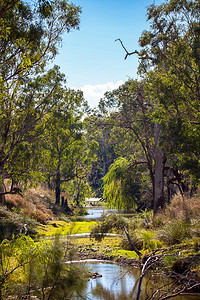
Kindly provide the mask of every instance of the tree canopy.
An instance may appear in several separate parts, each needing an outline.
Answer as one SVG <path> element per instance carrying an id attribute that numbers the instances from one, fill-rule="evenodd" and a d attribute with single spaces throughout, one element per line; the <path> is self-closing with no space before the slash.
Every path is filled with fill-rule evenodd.
<path id="1" fill-rule="evenodd" d="M 56 65 L 53 69 L 48 69 L 48 63 L 54 58 L 58 51 L 58 47 L 62 40 L 62 35 L 65 31 L 69 32 L 73 28 L 78 29 L 79 21 L 79 16 L 81 11 L 79 7 L 62 0 L 56 0 L 54 1 L 35 1 L 31 3 L 24 1 L 1 1 L 0 6 L 0 22 L 1 26 L 0 33 L 0 116 L 1 123 L 0 136 L 0 163 L 1 195 L 6 193 L 3 183 L 5 179 L 11 179 L 12 182 L 10 192 L 14 192 L 14 185 L 28 177 L 31 171 L 35 170 L 34 165 L 37 161 L 38 153 L 37 140 L 43 135 L 45 126 L 45 116 L 51 112 L 55 107 L 59 106 L 63 96 L 64 75 L 60 73 L 59 69 Z"/>

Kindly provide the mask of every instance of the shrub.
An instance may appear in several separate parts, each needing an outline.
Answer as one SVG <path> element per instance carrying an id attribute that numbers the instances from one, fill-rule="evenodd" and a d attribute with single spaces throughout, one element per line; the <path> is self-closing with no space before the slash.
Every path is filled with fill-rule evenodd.
<path id="1" fill-rule="evenodd" d="M 85 287 L 89 276 L 89 272 L 83 265 L 75 264 L 65 264 L 65 256 L 66 252 L 64 244 L 60 242 L 59 237 L 56 237 L 52 243 L 44 243 L 44 241 L 36 244 L 30 237 L 22 236 L 20 238 L 10 241 L 4 240 L 0 245 L 0 293 L 3 299 L 8 299 L 8 296 L 12 296 L 15 299 L 31 299 L 35 297 L 38 299 L 72 299 L 74 292 L 81 292 Z"/>
<path id="2" fill-rule="evenodd" d="M 168 245 L 172 245 L 181 243 L 186 237 L 190 237 L 190 224 L 183 221 L 174 220 L 172 223 L 172 221 L 166 224 L 160 232 L 159 235 L 161 239 L 162 240 Z"/>
<path id="3" fill-rule="evenodd" d="M 138 235 L 139 235 L 143 243 L 143 249 L 146 250 L 154 250 L 158 248 L 162 247 L 162 242 L 157 239 L 156 240 L 156 236 L 154 232 L 150 230 L 146 231 L 148 230 L 143 230 L 139 231 Z"/>
<path id="4" fill-rule="evenodd" d="M 130 236 L 130 237 L 132 241 L 135 246 L 139 251 L 142 250 L 143 246 L 143 242 L 141 238 L 135 233 L 132 233 Z M 124 237 L 121 241 L 120 246 L 125 250 L 132 250 L 132 248 L 128 240 Z"/>
<path id="5" fill-rule="evenodd" d="M 4 238 L 10 240 L 14 237 L 16 237 L 25 232 L 31 236 L 36 234 L 35 228 L 36 224 L 36 222 L 25 215 L 23 213 L 19 214 L 18 210 L 13 208 L 12 211 L 9 210 L 5 207 L 0 207 L 0 240 L 1 242 Z"/>
<path id="6" fill-rule="evenodd" d="M 109 233 L 114 231 L 118 232 L 118 233 L 123 231 L 123 226 L 126 222 L 124 218 L 114 213 L 110 213 L 112 214 L 106 214 L 103 216 L 103 220 L 100 222 L 98 222 L 98 224 L 92 228 L 91 233 L 91 237 L 94 237 L 96 240 L 101 241 L 103 238 L 105 233 Z"/>

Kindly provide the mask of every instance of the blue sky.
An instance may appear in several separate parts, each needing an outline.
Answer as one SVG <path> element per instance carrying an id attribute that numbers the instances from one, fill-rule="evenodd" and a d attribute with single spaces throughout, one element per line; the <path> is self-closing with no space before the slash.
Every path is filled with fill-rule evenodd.
<path id="1" fill-rule="evenodd" d="M 115 39 L 120 38 L 129 52 L 133 51 L 138 48 L 138 40 L 143 30 L 148 29 L 148 24 L 146 21 L 146 9 L 154 0 L 75 0 L 71 0 L 75 4 L 81 6 L 82 10 L 80 26 L 80 31 L 73 30 L 69 33 L 64 35 L 62 46 L 54 62 L 61 67 L 61 71 L 66 75 L 68 87 L 83 90 L 85 98 L 91 107 L 95 107 L 102 96 L 107 90 L 111 90 L 117 87 L 130 78 L 137 79 L 137 71 L 138 61 L 137 56 L 131 56 L 124 60 L 125 53 L 119 42 L 115 42 Z M 164 2 L 159 0 L 155 0 L 155 5 Z"/>

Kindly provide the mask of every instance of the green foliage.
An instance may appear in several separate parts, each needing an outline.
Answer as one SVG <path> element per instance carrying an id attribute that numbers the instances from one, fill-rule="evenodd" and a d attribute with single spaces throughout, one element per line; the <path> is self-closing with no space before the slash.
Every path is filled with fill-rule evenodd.
<path id="1" fill-rule="evenodd" d="M 26 297 L 38 297 L 44 299 L 70 299 L 75 292 L 80 293 L 85 286 L 89 275 L 87 270 L 82 266 L 65 263 L 66 257 L 66 252 L 64 246 L 60 241 L 58 236 L 52 243 L 36 243 L 29 237 L 22 236 L 21 238 L 11 241 L 4 240 L 0 246 L 0 288 L 2 299 L 12 295 L 13 296 L 21 298 Z"/>
<path id="2" fill-rule="evenodd" d="M 161 138 L 160 140 L 162 147 L 167 154 L 172 167 L 175 167 L 182 171 L 194 184 L 198 182 L 200 174 L 199 167 L 199 101 L 200 97 L 199 88 L 200 68 L 199 61 L 200 45 L 199 32 L 199 1 L 176 1 L 172 0 L 157 6 L 153 4 L 148 9 L 147 13 L 150 24 L 150 31 L 145 31 L 139 41 L 143 52 L 146 52 L 151 59 L 148 60 L 149 66 L 153 66 L 153 69 L 147 68 L 145 58 L 141 60 L 140 71 L 145 72 L 146 82 L 146 90 L 151 98 L 156 103 L 153 115 L 153 119 L 162 125 Z"/>
<path id="3" fill-rule="evenodd" d="M 74 179 L 77 176 L 84 176 L 81 174 L 84 169 L 84 162 L 86 165 L 86 157 L 83 156 L 83 145 L 84 147 L 82 132 L 82 125 L 81 118 L 83 114 L 86 103 L 83 98 L 82 92 L 68 89 L 62 87 L 62 100 L 58 104 L 58 105 L 49 115 L 46 119 L 45 138 L 41 144 L 43 151 L 42 155 L 43 163 L 43 173 L 50 188 L 55 189 L 57 194 L 57 199 L 56 200 L 59 205 L 60 201 L 60 185 Z"/>
<path id="4" fill-rule="evenodd" d="M 89 176 L 89 183 L 98 198 L 102 196 L 102 179 L 107 172 L 110 165 L 116 157 L 115 148 L 116 143 L 115 142 L 116 137 L 113 133 L 113 127 L 107 126 L 106 125 L 108 114 L 105 106 L 105 102 L 102 100 L 100 100 L 98 113 L 91 115 L 84 119 L 83 125 L 86 132 L 85 136 L 88 143 L 93 145 L 93 149 L 96 156 L 96 160 L 92 162 L 92 167 Z"/>
<path id="5" fill-rule="evenodd" d="M 60 105 L 60 101 L 64 98 L 63 91 L 64 76 L 59 71 L 57 66 L 50 70 L 46 68 L 49 61 L 53 59 L 57 53 L 57 48 L 61 41 L 61 37 L 64 32 L 74 28 L 78 30 L 80 9 L 79 7 L 62 0 L 48 1 L 31 1 L 1 1 L 0 6 L 0 24 L 2 24 L 0 31 L 0 118 L 1 125 L 0 132 L 0 142 L 1 146 L 0 151 L 0 183 L 1 191 L 5 192 L 3 187 L 4 179 L 9 178 L 12 180 L 11 192 L 13 192 L 13 188 L 17 186 L 20 181 L 26 183 L 31 179 L 36 180 L 41 180 L 41 145 L 39 141 L 44 134 L 46 123 L 45 117 L 56 107 Z"/>
<path id="6" fill-rule="evenodd" d="M 161 239 L 162 240 L 168 245 L 172 245 L 181 243 L 186 237 L 190 237 L 191 233 L 191 224 L 186 223 L 182 221 L 180 221 L 174 220 L 176 221 L 172 221 L 166 224 L 160 231 L 159 235 Z"/>
<path id="7" fill-rule="evenodd" d="M 124 226 L 126 222 L 124 218 L 113 213 L 111 214 L 105 215 L 102 221 L 97 223 L 91 230 L 91 237 L 94 237 L 97 241 L 101 241 L 104 237 L 105 233 L 119 232 L 122 232 L 123 230 L 123 226 Z"/>
<path id="8" fill-rule="evenodd" d="M 119 158 L 110 166 L 109 171 L 104 178 L 104 191 L 103 196 L 108 206 L 114 208 L 121 209 L 125 209 L 127 210 L 136 207 L 141 195 L 140 187 L 140 183 L 138 183 L 139 175 L 131 167 L 127 159 L 123 158 Z"/>
<path id="9" fill-rule="evenodd" d="M 1 48 L 0 46 L 1 68 L 0 72 L 3 79 L 7 81 L 11 79 L 22 78 L 31 72 L 35 73 L 43 71 L 49 60 L 55 57 L 58 51 L 57 47 L 61 41 L 61 37 L 64 32 L 69 31 L 73 28 L 78 30 L 79 23 L 80 7 L 70 4 L 66 0 L 42 1 L 36 1 L 32 2 L 22 1 L 6 1 L 2 0 L 0 4 L 2 8 L 0 18 L 0 23 L 4 25 L 1 29 L 0 34 Z"/>

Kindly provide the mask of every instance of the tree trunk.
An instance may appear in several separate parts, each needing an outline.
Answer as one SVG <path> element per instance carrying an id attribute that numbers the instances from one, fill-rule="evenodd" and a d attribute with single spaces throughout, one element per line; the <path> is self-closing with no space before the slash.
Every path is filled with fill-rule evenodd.
<path id="1" fill-rule="evenodd" d="M 105 139 L 103 130 L 103 126 L 102 129 L 102 151 L 103 165 L 103 177 L 105 176 L 106 172 L 106 152 L 105 143 Z"/>
<path id="2" fill-rule="evenodd" d="M 61 195 L 60 186 L 60 170 L 57 170 L 56 179 L 56 185 L 55 192 L 56 200 L 55 204 L 58 205 L 60 205 L 60 193 Z"/>
<path id="3" fill-rule="evenodd" d="M 80 203 L 79 202 L 80 192 L 79 190 L 76 196 L 75 203 L 76 201 L 76 206 L 80 207 L 79 206 Z"/>
<path id="4" fill-rule="evenodd" d="M 154 216 L 160 207 L 162 209 L 164 206 L 165 201 L 164 194 L 164 171 L 163 173 L 164 168 L 163 159 L 163 155 L 162 151 L 157 149 L 155 156 L 155 186 L 154 205 Z"/>
<path id="5" fill-rule="evenodd" d="M 3 180 L 3 176 L 2 172 L 3 174 L 2 169 L 0 173 L 0 174 L 0 204 L 5 205 L 5 196 L 6 195 L 2 194 L 1 193 L 4 193 L 5 192 L 5 188 Z"/>
<path id="6" fill-rule="evenodd" d="M 136 252 L 136 253 L 139 257 L 140 258 L 141 258 L 141 254 L 139 250 L 137 248 L 132 241 L 130 237 L 127 229 L 125 225 L 123 223 L 123 227 L 127 238 L 131 246 L 132 250 Z"/>
<path id="7" fill-rule="evenodd" d="M 154 155 L 155 167 L 154 186 L 154 216 L 160 207 L 162 209 L 164 206 L 165 201 L 164 194 L 164 157 L 162 152 L 159 147 L 158 143 L 159 137 L 160 126 L 157 122 L 155 125 L 155 132 L 154 130 L 155 138 L 155 150 Z"/>
<path id="8" fill-rule="evenodd" d="M 3 183 L 0 183 L 0 198 L 0 204 L 5 205 L 5 195 L 3 194 L 1 194 L 2 193 L 6 192 L 5 191 L 5 189 Z"/>

